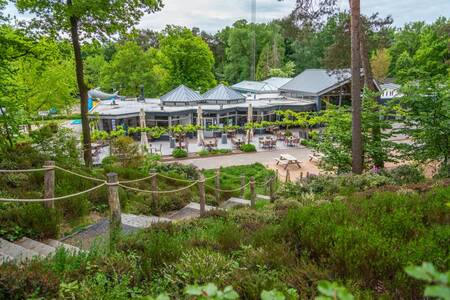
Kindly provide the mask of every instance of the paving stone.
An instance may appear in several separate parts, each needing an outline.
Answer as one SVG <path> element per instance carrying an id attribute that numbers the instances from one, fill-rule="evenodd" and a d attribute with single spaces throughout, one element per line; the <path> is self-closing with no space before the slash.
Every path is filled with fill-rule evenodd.
<path id="1" fill-rule="evenodd" d="M 195 202 L 190 202 L 190 203 L 178 211 L 168 217 L 171 219 L 174 220 L 185 220 L 195 218 L 200 216 L 200 204 Z M 220 209 L 214 206 L 206 205 L 205 208 L 206 211 L 210 211 L 216 209 Z"/>
<path id="2" fill-rule="evenodd" d="M 23 237 L 23 238 L 15 242 L 15 244 L 23 247 L 30 250 L 34 251 L 38 253 L 42 256 L 48 256 L 55 252 L 56 248 L 44 243 L 39 242 L 26 237 Z"/>
<path id="3" fill-rule="evenodd" d="M 270 200 L 270 197 L 271 196 L 258 194 L 256 195 L 257 199 L 264 200 Z"/>
<path id="4" fill-rule="evenodd" d="M 65 243 L 63 243 L 57 240 L 52 239 L 48 239 L 43 241 L 50 246 L 56 248 L 54 249 L 63 248 L 73 254 L 75 254 L 81 251 L 79 248 Z"/>
<path id="5" fill-rule="evenodd" d="M 171 222 L 171 220 L 167 218 L 165 218 L 154 216 L 136 215 L 132 214 L 128 214 L 122 213 L 121 217 L 122 221 L 122 224 L 138 228 L 147 228 L 156 223 L 167 222 Z"/>
<path id="6" fill-rule="evenodd" d="M 231 198 L 222 203 L 221 206 L 222 207 L 226 209 L 234 207 L 245 206 L 250 206 L 251 202 L 252 201 L 240 198 L 231 197 Z"/>
<path id="7" fill-rule="evenodd" d="M 15 260 L 20 262 L 31 259 L 34 257 L 38 257 L 42 255 L 36 252 L 10 242 L 0 238 L 0 252 L 10 256 Z"/>

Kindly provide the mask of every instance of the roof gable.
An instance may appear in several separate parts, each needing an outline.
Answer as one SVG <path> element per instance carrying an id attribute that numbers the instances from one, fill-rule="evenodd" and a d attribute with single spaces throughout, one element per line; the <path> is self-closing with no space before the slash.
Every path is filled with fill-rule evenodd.
<path id="1" fill-rule="evenodd" d="M 220 84 L 214 88 L 209 90 L 203 94 L 203 98 L 206 100 L 245 100 L 245 96 L 238 92 L 222 84 Z"/>
<path id="2" fill-rule="evenodd" d="M 351 77 L 351 73 L 348 69 L 344 69 L 335 71 L 329 71 L 325 69 L 306 69 L 301 73 L 280 88 L 282 90 L 289 91 L 302 92 L 315 95 L 320 95 L 324 91 L 344 83 L 350 81 Z"/>
<path id="3" fill-rule="evenodd" d="M 198 93 L 189 88 L 182 84 L 176 88 L 170 91 L 164 95 L 160 97 L 161 100 L 165 102 L 195 102 L 203 100 L 203 97 Z"/>
<path id="4" fill-rule="evenodd" d="M 255 81 L 242 81 L 240 82 L 235 84 L 230 88 L 237 90 L 249 92 L 262 93 L 270 93 L 277 92 L 278 88 L 272 85 L 265 82 Z"/>
<path id="5" fill-rule="evenodd" d="M 293 79 L 294 78 L 278 77 L 271 77 L 263 81 L 261 82 L 263 82 L 273 86 L 277 88 L 279 88 L 287 83 Z"/>

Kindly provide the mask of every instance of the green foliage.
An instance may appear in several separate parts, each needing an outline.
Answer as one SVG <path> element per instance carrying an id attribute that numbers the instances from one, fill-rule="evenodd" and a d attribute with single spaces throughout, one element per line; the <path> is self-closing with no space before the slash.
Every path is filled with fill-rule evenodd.
<path id="1" fill-rule="evenodd" d="M 203 92 L 216 85 L 216 81 L 213 72 L 214 58 L 212 53 L 207 44 L 199 36 L 194 36 L 191 30 L 183 27 L 167 26 L 163 32 L 160 39 L 160 51 L 163 58 L 163 65 L 168 74 L 167 81 L 167 86 L 169 90 L 181 84 L 184 84 L 196 90 Z"/>
<path id="2" fill-rule="evenodd" d="M 235 292 L 232 286 L 228 286 L 223 289 L 223 291 L 219 290 L 214 284 L 210 283 L 208 285 L 202 286 L 195 285 L 191 286 L 187 286 L 185 289 L 185 294 L 192 297 L 194 299 L 205 300 L 209 299 L 214 300 L 230 300 L 239 299 L 239 295 Z"/>
<path id="3" fill-rule="evenodd" d="M 445 248 L 440 248 L 449 241 L 441 238 L 448 233 L 448 218 L 443 215 L 448 198 L 449 187 L 444 188 L 437 188 L 430 192 L 422 195 L 398 193 L 377 193 L 369 197 L 350 197 L 344 201 L 338 200 L 315 207 L 311 206 L 291 211 L 283 222 L 283 228 L 290 238 L 307 253 L 311 259 L 322 258 L 329 270 L 344 277 L 350 276 L 353 280 L 360 280 L 364 282 L 383 281 L 387 290 L 392 291 L 401 291 L 406 295 L 417 292 L 417 286 L 412 285 L 410 280 L 403 276 L 402 271 L 404 266 L 427 260 L 444 267 L 448 262 Z"/>
<path id="4" fill-rule="evenodd" d="M 320 292 L 321 296 L 316 297 L 315 300 L 353 300 L 354 296 L 345 288 L 334 282 L 324 281 L 323 281 L 319 283 L 318 288 L 319 293 Z"/>
<path id="5" fill-rule="evenodd" d="M 243 144 L 240 146 L 240 150 L 244 152 L 256 152 L 256 147 L 252 144 Z"/>
<path id="6" fill-rule="evenodd" d="M 395 168 L 388 170 L 383 171 L 382 173 L 387 176 L 393 179 L 396 184 L 398 184 L 403 185 L 401 184 L 417 183 L 425 180 L 425 177 L 422 170 L 412 165 L 402 165 Z"/>
<path id="7" fill-rule="evenodd" d="M 172 152 L 172 156 L 175 158 L 183 158 L 188 156 L 188 152 L 185 149 L 177 147 L 178 148 L 175 148 Z"/>
<path id="8" fill-rule="evenodd" d="M 351 170 L 351 113 L 347 107 L 337 107 L 327 102 L 327 108 L 318 119 L 326 125 L 319 136 L 311 141 L 310 145 L 324 155 L 321 159 L 321 166 L 326 170 L 333 171 L 339 174 L 346 173 Z M 365 89 L 363 96 L 362 119 L 363 151 L 365 167 L 368 169 L 372 166 L 383 166 L 385 162 L 396 161 L 396 156 L 393 151 L 402 147 L 388 139 L 392 133 L 387 130 L 391 128 L 390 121 L 388 117 L 391 113 L 387 108 L 377 103 L 375 94 Z"/>
<path id="9" fill-rule="evenodd" d="M 424 262 L 421 266 L 410 266 L 405 268 L 406 273 L 416 279 L 424 281 L 428 283 L 425 289 L 424 294 L 425 297 L 431 297 L 439 299 L 448 300 L 450 299 L 450 272 L 442 273 L 436 270 L 433 264 L 428 263 Z"/>
<path id="10" fill-rule="evenodd" d="M 443 162 L 443 164 L 448 164 L 450 155 L 450 123 L 450 80 L 445 77 L 437 77 L 434 79 L 425 79 L 410 84 L 406 84 L 403 90 L 404 96 L 398 100 L 396 109 L 402 118 L 405 124 L 404 128 L 399 132 L 409 135 L 413 142 L 411 145 L 405 145 L 405 149 L 411 158 L 421 161 L 434 160 L 438 160 Z"/>
<path id="11" fill-rule="evenodd" d="M 120 89 L 121 95 L 134 96 L 140 95 L 140 85 L 144 84 L 144 94 L 148 97 L 156 97 L 160 95 L 167 89 L 166 84 L 169 75 L 167 70 L 162 65 L 164 59 L 163 55 L 156 49 L 152 48 L 144 51 L 136 42 L 126 42 L 125 44 L 117 46 L 117 49 L 109 63 L 104 65 L 101 71 L 102 79 L 101 86 L 108 90 Z"/>
<path id="12" fill-rule="evenodd" d="M 230 153 L 233 151 L 230 149 L 213 149 L 209 150 L 205 149 L 203 149 L 198 152 L 199 157 L 200 156 L 203 156 L 218 155 Z"/>

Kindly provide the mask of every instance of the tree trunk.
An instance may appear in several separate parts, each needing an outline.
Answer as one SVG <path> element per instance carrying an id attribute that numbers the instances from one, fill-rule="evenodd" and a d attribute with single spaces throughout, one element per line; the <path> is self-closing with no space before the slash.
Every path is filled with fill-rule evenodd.
<path id="1" fill-rule="evenodd" d="M 373 74 L 369 59 L 369 52 L 367 44 L 367 39 L 366 32 L 363 25 L 361 20 L 359 25 L 360 29 L 360 44 L 361 60 L 364 73 L 364 79 L 365 87 L 371 91 L 376 92 L 378 91 L 375 85 L 374 80 Z M 372 136 L 373 142 L 377 144 L 381 147 L 381 129 L 379 119 L 374 120 L 374 126 L 372 129 Z M 382 155 L 373 158 L 373 162 L 376 168 L 384 168 L 384 159 L 383 159 Z M 381 154 L 381 148 L 379 152 Z"/>
<path id="2" fill-rule="evenodd" d="M 360 58 L 360 40 L 359 36 L 360 10 L 360 0 L 350 0 L 351 14 L 351 70 L 352 74 L 351 87 L 352 109 L 352 172 L 356 174 L 361 174 L 363 170 L 362 157 L 362 144 L 361 121 L 361 99 Z"/>
<path id="3" fill-rule="evenodd" d="M 81 101 L 80 103 L 83 139 L 83 155 L 86 167 L 92 166 L 92 159 L 91 144 L 90 129 L 88 117 L 88 89 L 84 81 L 83 67 L 83 63 L 81 55 L 81 49 L 79 40 L 78 23 L 78 19 L 75 15 L 70 17 L 71 31 L 71 36 L 75 59 L 76 69 L 76 75 Z M 68 0 L 67 3 L 70 7 L 72 4 L 71 0 Z"/>

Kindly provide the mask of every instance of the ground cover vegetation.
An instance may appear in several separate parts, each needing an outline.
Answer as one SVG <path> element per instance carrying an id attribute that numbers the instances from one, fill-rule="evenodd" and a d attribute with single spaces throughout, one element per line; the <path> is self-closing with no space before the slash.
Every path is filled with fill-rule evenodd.
<path id="1" fill-rule="evenodd" d="M 450 221 L 447 204 L 450 200 L 448 181 L 408 184 L 383 185 L 376 176 L 358 175 L 359 178 L 348 178 L 346 186 L 325 191 L 309 192 L 318 197 L 307 202 L 295 192 L 285 191 L 282 200 L 258 206 L 256 210 L 245 208 L 212 214 L 193 221 L 161 225 L 122 237 L 115 252 L 104 255 L 105 250 L 98 246 L 88 253 L 72 256 L 61 251 L 53 258 L 29 263 L 25 268 L 14 265 L 5 265 L 0 268 L 0 294 L 4 297 L 14 299 L 33 297 L 86 299 L 91 298 L 114 299 L 138 298 L 165 293 L 172 298 L 196 298 L 184 288 L 192 284 L 205 285 L 212 282 L 221 290 L 231 285 L 242 299 L 258 299 L 262 292 L 284 296 L 276 299 L 310 299 L 320 295 L 317 287 L 326 294 L 328 290 L 342 290 L 338 285 L 326 285 L 322 280 L 331 280 L 347 287 L 347 292 L 357 299 L 397 298 L 420 299 L 425 289 L 419 273 L 412 277 L 405 272 L 405 267 L 431 262 L 439 271 L 448 269 Z M 386 176 L 389 182 L 416 182 L 417 178 L 396 177 L 394 173 Z M 313 178 L 307 185 L 314 185 L 319 178 Z M 335 181 L 347 181 L 336 176 Z M 234 174 L 239 174 L 239 170 L 232 169 Z"/>

